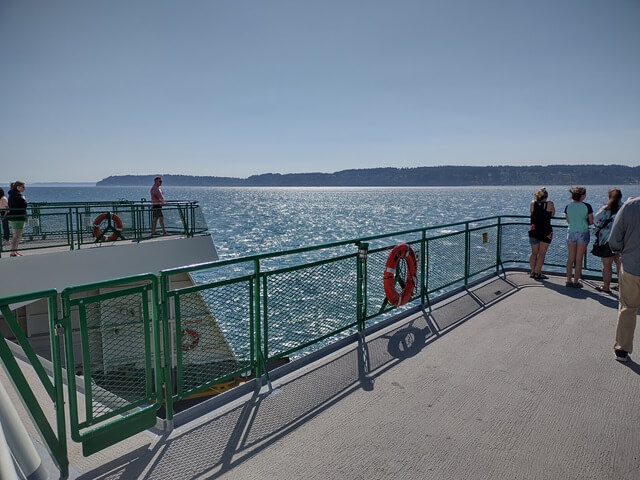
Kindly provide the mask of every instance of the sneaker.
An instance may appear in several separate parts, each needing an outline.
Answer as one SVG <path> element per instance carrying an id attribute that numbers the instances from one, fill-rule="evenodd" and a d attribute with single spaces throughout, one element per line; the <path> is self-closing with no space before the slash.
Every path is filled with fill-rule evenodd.
<path id="1" fill-rule="evenodd" d="M 615 359 L 621 362 L 625 362 L 629 359 L 628 354 L 626 351 L 619 349 L 614 349 L 615 355 L 616 355 Z"/>

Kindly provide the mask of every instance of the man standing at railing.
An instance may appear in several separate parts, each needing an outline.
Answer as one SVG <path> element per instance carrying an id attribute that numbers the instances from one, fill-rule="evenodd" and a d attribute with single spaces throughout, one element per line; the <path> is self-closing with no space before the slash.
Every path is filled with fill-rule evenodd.
<path id="1" fill-rule="evenodd" d="M 160 187 L 162 183 L 162 178 L 158 176 L 154 178 L 154 184 L 150 189 L 152 216 L 152 222 L 151 235 L 157 235 L 156 228 L 158 220 L 162 229 L 162 235 L 166 235 L 162 209 L 162 206 L 165 202 L 163 193 Z"/>
<path id="2" fill-rule="evenodd" d="M 627 201 L 619 211 L 614 222 L 609 240 L 609 246 L 614 253 L 620 252 L 622 268 L 618 273 L 619 279 L 619 310 L 614 349 L 617 361 L 627 361 L 628 354 L 632 353 L 634 332 L 636 325 L 638 308 L 640 308 L 640 196 Z"/>

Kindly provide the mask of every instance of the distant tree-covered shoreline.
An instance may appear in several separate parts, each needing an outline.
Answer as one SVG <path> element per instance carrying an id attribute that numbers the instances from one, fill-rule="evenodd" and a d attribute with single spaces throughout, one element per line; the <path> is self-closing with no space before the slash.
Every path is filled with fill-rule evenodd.
<path id="1" fill-rule="evenodd" d="M 573 185 L 577 184 L 590 185 L 604 184 L 611 185 L 640 184 L 640 166 L 633 167 L 620 165 L 551 165 L 549 166 L 490 166 L 482 167 L 460 166 L 442 166 L 434 167 L 353 169 L 330 173 L 302 173 L 280 174 L 269 173 L 242 178 L 207 176 L 197 176 L 166 174 L 110 176 L 98 182 L 96 186 L 144 186 L 152 184 L 155 176 L 162 175 L 166 185 L 177 186 L 206 186 L 259 187 L 274 186 L 297 187 L 310 187 L 408 186 L 450 186 L 521 185 Z"/>

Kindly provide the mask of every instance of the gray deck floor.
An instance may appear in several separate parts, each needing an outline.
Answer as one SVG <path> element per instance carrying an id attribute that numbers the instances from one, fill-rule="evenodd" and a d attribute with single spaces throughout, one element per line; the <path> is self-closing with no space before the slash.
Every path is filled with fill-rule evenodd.
<path id="1" fill-rule="evenodd" d="M 138 478 L 177 480 L 207 478 L 242 479 L 597 479 L 640 479 L 640 365 L 632 361 L 622 364 L 615 361 L 612 348 L 616 319 L 617 298 L 596 292 L 589 281 L 582 290 L 567 289 L 561 277 L 538 283 L 522 273 L 511 272 L 506 281 L 499 279 L 436 306 L 430 314 L 418 313 L 367 338 L 368 367 L 364 375 L 362 350 L 349 346 L 274 382 L 277 391 L 250 394 L 173 431 L 170 435 L 130 449 L 128 455 L 101 465 L 97 457 L 93 469 L 87 471 L 85 458 L 81 478 L 127 479 Z"/>

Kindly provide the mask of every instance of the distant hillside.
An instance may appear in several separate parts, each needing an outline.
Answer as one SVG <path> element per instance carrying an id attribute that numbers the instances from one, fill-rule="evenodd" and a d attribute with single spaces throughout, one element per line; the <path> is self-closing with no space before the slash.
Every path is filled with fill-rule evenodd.
<path id="1" fill-rule="evenodd" d="M 640 184 L 640 166 L 633 167 L 618 165 L 555 165 L 553 166 L 490 166 L 484 167 L 450 166 L 406 168 L 381 168 L 345 170 L 333 173 L 320 173 L 264 174 L 251 176 L 245 179 L 229 177 L 201 176 L 162 174 L 166 186 L 249 186 L 253 187 L 276 186 L 298 187 L 307 186 L 459 186 L 508 185 L 597 185 L 602 184 L 611 185 Z M 153 183 L 155 175 L 135 175 L 111 176 L 97 182 L 97 186 L 147 186 Z"/>

